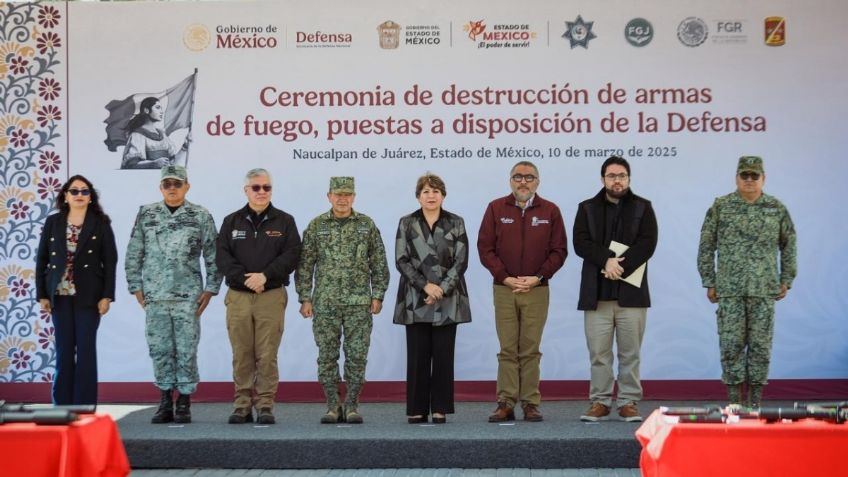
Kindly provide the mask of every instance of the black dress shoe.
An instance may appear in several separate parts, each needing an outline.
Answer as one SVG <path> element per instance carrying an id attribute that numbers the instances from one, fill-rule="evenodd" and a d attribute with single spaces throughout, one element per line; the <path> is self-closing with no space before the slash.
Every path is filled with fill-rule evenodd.
<path id="1" fill-rule="evenodd" d="M 433 424 L 443 424 L 447 423 L 446 416 L 437 416 L 433 415 L 431 419 Z"/>
<path id="2" fill-rule="evenodd" d="M 427 421 L 427 416 L 425 415 L 421 415 L 423 416 L 418 416 L 408 417 L 408 423 L 411 424 L 419 424 L 426 423 Z"/>

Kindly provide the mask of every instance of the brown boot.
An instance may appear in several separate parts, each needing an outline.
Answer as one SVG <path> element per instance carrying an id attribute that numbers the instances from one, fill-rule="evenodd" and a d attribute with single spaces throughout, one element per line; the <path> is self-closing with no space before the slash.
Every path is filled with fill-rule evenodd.
<path id="1" fill-rule="evenodd" d="M 543 415 L 538 411 L 538 406 L 534 404 L 528 403 L 523 406 L 524 420 L 531 422 L 539 422 L 543 421 Z"/>
<path id="2" fill-rule="evenodd" d="M 506 402 L 500 401 L 495 411 L 489 416 L 488 421 L 493 423 L 509 421 L 514 421 L 515 419 L 513 407 Z"/>

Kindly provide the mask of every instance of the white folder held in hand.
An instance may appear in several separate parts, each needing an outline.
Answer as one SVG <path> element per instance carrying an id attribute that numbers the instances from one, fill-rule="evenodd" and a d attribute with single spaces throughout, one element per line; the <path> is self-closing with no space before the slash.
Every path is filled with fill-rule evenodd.
<path id="1" fill-rule="evenodd" d="M 625 278 L 620 279 L 640 289 L 643 279 L 647 262 L 645 262 Z M 615 253 L 616 257 L 620 257 L 625 252 L 629 249 L 629 246 L 612 240 L 610 243 L 609 249 Z"/>

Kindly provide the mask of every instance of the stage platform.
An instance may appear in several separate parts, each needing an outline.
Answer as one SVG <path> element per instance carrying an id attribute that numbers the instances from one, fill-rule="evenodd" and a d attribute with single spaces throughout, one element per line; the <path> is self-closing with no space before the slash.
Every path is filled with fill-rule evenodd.
<path id="1" fill-rule="evenodd" d="M 540 408 L 546 419 L 540 423 L 523 422 L 519 411 L 515 422 L 500 424 L 487 423 L 487 417 L 495 407 L 493 403 L 471 402 L 457 403 L 457 414 L 449 415 L 447 425 L 411 425 L 406 422 L 405 407 L 402 403 L 363 403 L 360 409 L 365 419 L 362 425 L 322 425 L 318 421 L 325 408 L 320 404 L 278 404 L 275 412 L 278 423 L 268 426 L 226 424 L 232 406 L 219 403 L 192 404 L 193 423 L 186 425 L 153 425 L 148 422 L 156 406 L 122 405 L 102 405 L 99 410 L 115 416 L 132 468 L 283 469 L 364 469 L 433 468 L 476 469 L 509 468 L 544 469 L 638 468 L 640 448 L 633 434 L 640 424 L 621 422 L 615 413 L 609 421 L 588 424 L 578 420 L 589 404 L 584 401 L 545 401 Z M 691 405 L 704 403 L 653 401 L 639 404 L 644 417 L 660 405 Z"/>

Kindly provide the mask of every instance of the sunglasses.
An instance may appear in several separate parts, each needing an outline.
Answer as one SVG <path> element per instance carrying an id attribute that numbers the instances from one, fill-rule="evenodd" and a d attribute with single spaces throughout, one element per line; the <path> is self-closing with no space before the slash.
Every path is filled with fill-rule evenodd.
<path id="1" fill-rule="evenodd" d="M 174 188 L 178 189 L 184 186 L 184 182 L 180 180 L 170 180 L 166 179 L 161 182 L 162 188 L 167 189 Z"/>
<path id="2" fill-rule="evenodd" d="M 739 173 L 740 178 L 743 180 L 749 180 L 756 181 L 760 178 L 760 174 L 755 172 L 746 172 L 748 171 Z"/>
<path id="3" fill-rule="evenodd" d="M 80 195 L 85 196 L 89 196 L 91 192 L 90 191 L 89 189 L 80 189 L 72 188 L 67 191 L 73 196 L 77 196 Z"/>
<path id="4" fill-rule="evenodd" d="M 255 185 L 246 186 L 255 193 L 261 192 L 259 191 L 262 190 L 266 192 L 271 192 L 273 186 L 269 184 L 265 185 L 259 185 L 253 184 Z"/>

